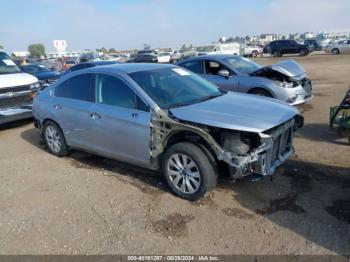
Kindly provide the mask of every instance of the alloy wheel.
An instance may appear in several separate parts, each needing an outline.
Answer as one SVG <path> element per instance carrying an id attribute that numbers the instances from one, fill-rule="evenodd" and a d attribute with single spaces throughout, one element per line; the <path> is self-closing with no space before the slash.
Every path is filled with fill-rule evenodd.
<path id="1" fill-rule="evenodd" d="M 47 143 L 47 144 L 52 151 L 56 153 L 59 153 L 61 149 L 62 143 L 59 133 L 57 129 L 57 128 L 52 125 L 48 125 L 46 128 L 45 132 L 45 136 Z"/>
<path id="2" fill-rule="evenodd" d="M 188 194 L 192 194 L 196 192 L 199 188 L 201 184 L 201 175 L 198 166 L 189 156 L 179 153 L 171 155 L 168 161 L 167 166 L 169 177 L 171 182 L 175 188 L 183 193 Z"/>

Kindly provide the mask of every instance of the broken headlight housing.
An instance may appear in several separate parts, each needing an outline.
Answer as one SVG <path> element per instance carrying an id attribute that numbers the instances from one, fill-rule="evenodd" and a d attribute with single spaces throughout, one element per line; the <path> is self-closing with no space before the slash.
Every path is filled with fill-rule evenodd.
<path id="1" fill-rule="evenodd" d="M 276 84 L 281 87 L 286 88 L 293 88 L 294 86 L 295 85 L 291 82 L 279 81 L 275 81 Z"/>

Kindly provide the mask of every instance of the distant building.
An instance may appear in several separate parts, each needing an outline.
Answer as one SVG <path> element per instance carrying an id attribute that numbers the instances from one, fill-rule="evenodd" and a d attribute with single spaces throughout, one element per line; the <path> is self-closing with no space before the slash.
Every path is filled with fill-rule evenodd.
<path id="1" fill-rule="evenodd" d="M 302 34 L 301 37 L 303 39 L 311 39 L 315 37 L 313 32 L 306 32 Z"/>
<path id="2" fill-rule="evenodd" d="M 259 38 L 259 42 L 264 43 L 269 43 L 269 42 L 282 39 L 282 35 L 278 34 L 260 34 Z"/>

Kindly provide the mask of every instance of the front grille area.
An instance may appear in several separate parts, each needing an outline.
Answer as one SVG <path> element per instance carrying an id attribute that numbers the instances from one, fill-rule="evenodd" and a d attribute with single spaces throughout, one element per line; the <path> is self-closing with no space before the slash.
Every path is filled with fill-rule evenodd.
<path id="1" fill-rule="evenodd" d="M 0 94 L 5 94 L 11 92 L 16 93 L 14 92 L 18 92 L 29 91 L 30 89 L 30 85 L 22 85 L 24 86 L 8 87 L 4 88 L 0 88 Z"/>
<path id="2" fill-rule="evenodd" d="M 273 173 L 275 168 L 285 161 L 293 150 L 293 144 L 292 146 L 293 136 L 293 128 L 295 123 L 294 119 L 293 119 L 278 126 L 266 132 L 271 138 L 272 147 L 267 151 L 266 160 L 265 158 L 266 164 L 266 172 L 270 174 Z"/>
<path id="3" fill-rule="evenodd" d="M 279 157 L 290 151 L 291 147 L 292 129 L 292 127 L 289 128 L 279 135 L 274 139 L 273 144 L 272 150 L 271 161 L 273 162 L 279 159 Z"/>
<path id="4" fill-rule="evenodd" d="M 22 96 L 12 97 L 10 98 L 0 99 L 0 108 L 10 107 L 15 106 L 20 106 L 20 105 L 29 103 L 32 101 L 32 97 L 29 95 L 24 95 Z"/>

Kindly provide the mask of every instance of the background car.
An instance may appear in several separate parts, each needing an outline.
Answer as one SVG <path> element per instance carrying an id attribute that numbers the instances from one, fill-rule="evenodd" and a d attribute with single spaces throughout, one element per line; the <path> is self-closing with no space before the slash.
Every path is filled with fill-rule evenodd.
<path id="1" fill-rule="evenodd" d="M 39 82 L 42 89 L 48 86 L 55 81 L 60 77 L 60 73 L 56 71 L 51 70 L 45 66 L 41 64 L 31 64 L 27 65 L 21 66 L 21 69 L 25 72 L 35 76 L 39 79 Z"/>
<path id="2" fill-rule="evenodd" d="M 80 70 L 92 67 L 107 65 L 119 63 L 116 61 L 112 61 L 106 60 L 108 61 L 104 61 L 88 62 L 80 63 L 71 67 L 63 72 L 62 74 L 61 72 L 61 76 L 67 75 L 68 73 L 78 71 L 76 70 Z"/>
<path id="3" fill-rule="evenodd" d="M 292 105 L 304 103 L 312 98 L 312 85 L 310 80 L 306 76 L 304 71 L 299 64 L 292 60 L 286 60 L 267 67 L 264 67 L 244 57 L 232 55 L 209 55 L 207 56 L 201 56 L 190 58 L 179 63 L 178 65 L 198 74 L 208 80 L 225 90 L 230 91 L 246 93 L 276 98 Z"/>
<path id="4" fill-rule="evenodd" d="M 321 51 L 323 49 L 320 43 L 321 42 L 319 42 L 315 39 L 308 39 L 304 41 L 304 44 L 309 46 L 311 51 Z"/>
<path id="5" fill-rule="evenodd" d="M 343 53 L 350 53 L 350 40 L 343 40 L 327 45 L 325 49 L 325 52 L 330 53 L 334 55 L 337 55 Z"/>
<path id="6" fill-rule="evenodd" d="M 308 55 L 311 51 L 309 45 L 301 44 L 300 44 L 294 40 L 277 40 L 271 42 L 264 47 L 264 53 L 268 53 L 274 56 L 275 57 L 280 57 L 284 55 L 285 54 L 299 54 L 300 56 L 304 56 Z"/>
<path id="7" fill-rule="evenodd" d="M 127 62 L 130 63 L 158 63 L 158 56 L 156 54 L 152 53 L 145 53 L 141 54 L 137 54 L 134 58 L 128 60 Z"/>
<path id="8" fill-rule="evenodd" d="M 171 53 L 167 52 L 160 52 L 162 53 L 158 53 L 157 56 L 157 61 L 160 63 L 171 63 L 172 61 Z"/>
<path id="9" fill-rule="evenodd" d="M 77 60 L 65 60 L 64 62 L 63 69 L 66 70 L 75 65 L 78 63 Z"/>

